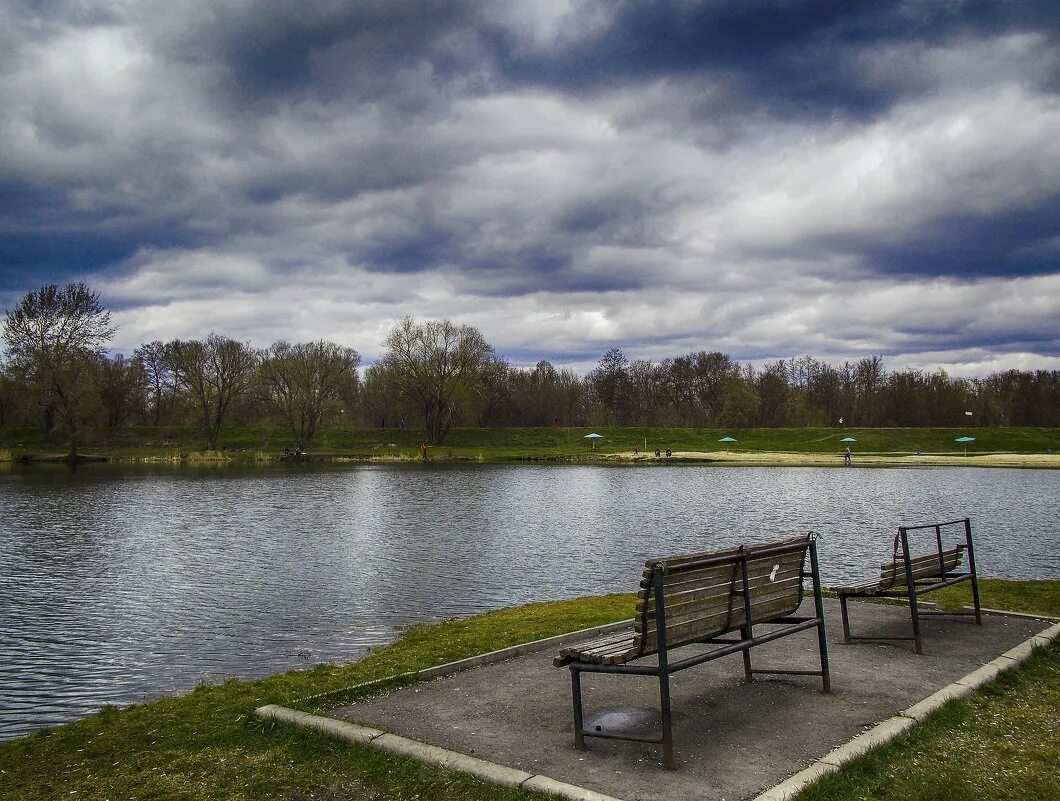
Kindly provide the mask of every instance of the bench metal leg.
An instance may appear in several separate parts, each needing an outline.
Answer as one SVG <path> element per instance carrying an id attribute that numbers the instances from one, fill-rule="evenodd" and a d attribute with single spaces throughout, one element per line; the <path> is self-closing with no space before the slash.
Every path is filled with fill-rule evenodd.
<path id="1" fill-rule="evenodd" d="M 917 654 L 922 654 L 922 643 L 920 631 L 918 602 L 913 585 L 910 583 L 909 597 L 910 609 L 913 634 L 914 647 Z"/>
<path id="2" fill-rule="evenodd" d="M 745 677 L 747 683 L 753 682 L 753 674 L 750 653 L 750 648 L 744 648 L 742 652 Z M 752 638 L 750 627 L 746 627 L 741 630 L 741 635 L 744 640 L 748 640 Z"/>
<path id="3" fill-rule="evenodd" d="M 908 528 L 899 526 L 898 538 L 902 547 L 902 555 L 904 564 L 907 592 L 909 601 L 915 651 L 918 654 L 922 654 L 922 645 L 920 632 L 916 586 L 916 580 L 912 571 L 912 559 L 910 553 L 908 537 Z"/>
<path id="4" fill-rule="evenodd" d="M 973 572 L 971 581 L 972 585 L 972 590 L 975 621 L 977 625 L 982 625 L 982 618 L 979 594 L 977 582 L 975 574 Z"/>
<path id="5" fill-rule="evenodd" d="M 971 585 L 976 625 L 982 625 L 980 599 L 975 562 L 974 549 L 971 532 L 970 519 L 966 518 L 964 521 L 967 549 Z"/>
<path id="6" fill-rule="evenodd" d="M 753 639 L 752 624 L 753 618 L 748 560 L 745 556 L 740 562 L 742 577 L 742 585 L 741 592 L 743 604 L 744 620 L 745 625 L 741 629 L 741 634 L 744 640 L 748 641 Z M 753 679 L 750 652 L 750 648 L 744 648 L 742 652 L 746 683 L 751 683 Z"/>
<path id="7" fill-rule="evenodd" d="M 818 623 L 817 628 L 822 679 L 823 685 L 823 692 L 827 694 L 831 693 L 830 677 L 827 648 L 823 601 L 816 542 L 811 540 L 810 551 L 812 578 L 816 616 Z"/>
<path id="8" fill-rule="evenodd" d="M 848 612 L 848 598 L 844 595 L 839 596 L 841 611 L 842 625 L 845 644 L 851 644 L 852 641 L 850 632 Z"/>
<path id="9" fill-rule="evenodd" d="M 660 689 L 663 759 L 664 767 L 669 770 L 676 768 L 673 749 L 672 724 L 670 697 L 669 676 L 668 672 L 660 672 Z"/>
<path id="10" fill-rule="evenodd" d="M 583 732 L 583 721 L 581 691 L 581 671 L 571 667 L 572 693 L 574 716 L 575 740 L 575 749 L 584 751 L 586 749 Z"/>

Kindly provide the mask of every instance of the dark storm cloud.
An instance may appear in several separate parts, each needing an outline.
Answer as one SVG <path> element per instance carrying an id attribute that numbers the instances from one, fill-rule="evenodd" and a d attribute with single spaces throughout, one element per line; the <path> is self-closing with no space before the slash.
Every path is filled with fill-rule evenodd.
<path id="1" fill-rule="evenodd" d="M 0 5 L 0 293 L 81 274 L 102 284 L 123 314 L 125 336 L 192 335 L 218 312 L 247 335 L 341 337 L 370 354 L 386 327 L 403 313 L 456 316 L 479 324 L 512 353 L 581 362 L 609 341 L 657 358 L 684 347 L 720 347 L 741 355 L 968 349 L 1057 353 L 1057 303 L 1048 301 L 1057 271 L 1060 183 L 1060 63 L 1056 3 L 786 2 L 384 2 L 114 3 L 85 1 Z M 291 304 L 310 310 L 286 331 L 264 332 L 254 313 L 267 308 L 280 321 Z M 866 299 L 837 314 L 833 304 L 854 294 Z"/>
<path id="2" fill-rule="evenodd" d="M 480 4 L 455 2 L 385 2 L 297 7 L 277 1 L 213 12 L 170 44 L 173 57 L 223 64 L 240 98 L 302 91 L 323 98 L 346 96 L 416 109 L 420 105 L 413 93 L 393 93 L 395 73 L 428 64 L 435 79 L 458 82 L 462 91 L 484 91 L 506 85 L 549 86 L 567 90 L 600 89 L 678 75 L 703 74 L 729 82 L 732 101 L 755 104 L 778 114 L 867 113 L 880 112 L 911 89 L 928 91 L 932 86 L 916 73 L 870 71 L 860 57 L 864 51 L 904 45 L 935 47 L 1022 32 L 1055 31 L 1060 24 L 1060 10 L 1051 2 L 1004 3 L 984 2 L 931 3 L 885 0 L 839 3 L 829 0 L 676 3 L 669 0 L 578 4 L 584 12 L 607 9 L 609 20 L 584 37 L 560 37 L 546 46 L 526 45 L 519 28 L 503 25 Z M 1040 89 L 1056 90 L 1060 76 L 1054 67 L 1030 77 Z"/>
<path id="3" fill-rule="evenodd" d="M 852 242 L 849 246 L 864 254 L 876 270 L 898 277 L 933 275 L 991 276 L 1048 274 L 1057 270 L 1058 251 L 1043 246 L 1060 231 L 1060 195 L 1054 195 L 1040 208 L 1015 210 L 977 221 L 971 217 L 939 218 L 918 231 L 916 238 L 899 244 Z"/>
<path id="4" fill-rule="evenodd" d="M 745 98 L 787 110 L 805 106 L 819 110 L 833 108 L 855 113 L 877 110 L 896 99 L 902 87 L 886 84 L 886 76 L 869 76 L 855 71 L 857 50 L 906 43 L 934 46 L 1021 31 L 1055 31 L 1060 22 L 1056 3 L 1006 3 L 988 2 L 927 3 L 880 0 L 837 3 L 830 0 L 681 3 L 662 1 L 621 3 L 613 21 L 590 41 L 578 42 L 561 54 L 566 57 L 510 58 L 511 70 L 534 82 L 544 77 L 585 85 L 621 79 L 644 80 L 654 76 L 701 71 L 733 76 Z M 1055 72 L 1048 76 L 1054 89 L 1057 76 Z"/>
<path id="5" fill-rule="evenodd" d="M 416 108 L 415 98 L 408 93 L 392 93 L 401 71 L 426 63 L 441 81 L 457 78 L 464 82 L 480 68 L 481 45 L 488 40 L 470 2 L 393 2 L 325 3 L 298 5 L 275 0 L 244 5 L 212 5 L 207 13 L 190 18 L 180 15 L 180 27 L 158 29 L 159 46 L 174 60 L 221 70 L 221 90 L 243 101 L 273 99 L 295 92 L 325 100 L 343 97 Z"/>

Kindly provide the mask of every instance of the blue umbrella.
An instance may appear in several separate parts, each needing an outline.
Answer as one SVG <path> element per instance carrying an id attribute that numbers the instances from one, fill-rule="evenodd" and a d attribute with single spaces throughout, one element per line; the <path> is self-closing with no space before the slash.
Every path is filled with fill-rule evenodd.
<path id="1" fill-rule="evenodd" d="M 736 442 L 737 440 L 729 436 L 727 436 L 717 440 L 720 442 Z"/>
<path id="2" fill-rule="evenodd" d="M 955 439 L 955 442 L 964 443 L 965 445 L 965 455 L 967 455 L 967 443 L 975 441 L 976 437 L 962 436 Z"/>
<path id="3" fill-rule="evenodd" d="M 855 442 L 858 441 L 854 438 L 852 437 L 846 437 L 842 439 L 839 441 L 845 443 Z"/>
<path id="4" fill-rule="evenodd" d="M 603 437 L 604 436 L 594 432 L 586 435 L 583 438 L 591 439 L 591 445 L 593 450 L 595 450 L 595 440 Z"/>

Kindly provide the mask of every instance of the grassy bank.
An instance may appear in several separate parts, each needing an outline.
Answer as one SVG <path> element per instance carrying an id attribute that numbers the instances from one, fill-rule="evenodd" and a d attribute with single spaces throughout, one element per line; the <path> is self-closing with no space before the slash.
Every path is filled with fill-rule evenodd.
<path id="1" fill-rule="evenodd" d="M 347 666 L 324 666 L 254 681 L 200 687 L 188 695 L 101 713 L 83 720 L 0 745 L 0 799 L 281 799 L 285 801 L 352 801 L 356 799 L 526 799 L 533 794 L 489 786 L 467 776 L 442 772 L 405 760 L 337 742 L 311 732 L 253 719 L 251 710 L 265 703 L 295 705 L 302 699 L 514 644 L 629 617 L 634 601 L 630 595 L 530 605 L 450 622 L 412 627 L 395 644 L 378 649 L 361 661 Z M 839 801 L 868 798 L 1010 798 L 1007 781 L 1020 781 L 1028 799 L 1052 797 L 1040 793 L 1056 786 L 1060 711 L 1060 650 L 1052 649 L 983 694 L 949 705 L 942 714 L 886 750 L 860 761 L 810 791 L 803 799 Z M 1031 612 L 1060 616 L 1060 582 L 983 581 L 983 603 L 988 606 L 1020 605 Z M 948 601 L 957 605 L 967 600 L 955 592 Z"/>
<path id="2" fill-rule="evenodd" d="M 1060 676 L 1060 649 L 1055 647 L 1040 653 L 1019 669 L 1003 673 L 998 680 L 967 699 L 951 702 L 925 721 L 889 745 L 861 757 L 797 795 L 797 801 L 852 801 L 871 798 L 875 801 L 1023 801 L 1055 801 L 1060 787 Z"/>
<path id="3" fill-rule="evenodd" d="M 1016 454 L 1044 458 L 1048 449 L 1060 452 L 1060 428 L 878 428 L 706 429 L 626 427 L 593 429 L 603 436 L 592 451 L 585 437 L 589 428 L 455 428 L 444 445 L 431 447 L 431 460 L 512 461 L 612 461 L 632 458 L 635 448 L 643 453 L 670 448 L 678 459 L 752 461 L 766 453 L 773 463 L 816 463 L 814 456 L 831 465 L 847 445 L 839 440 L 851 435 L 858 441 L 850 445 L 858 464 L 869 464 L 872 456 L 903 457 L 965 457 L 965 448 L 953 441 L 960 436 L 973 436 L 977 439 L 967 447 L 968 463 L 988 454 Z M 82 451 L 130 461 L 145 459 L 176 462 L 205 453 L 204 441 L 198 429 L 191 427 L 131 427 L 85 430 L 82 439 Z M 369 429 L 334 427 L 319 431 L 310 453 L 315 458 L 363 460 L 419 460 L 423 431 L 411 429 Z M 292 442 L 287 429 L 271 427 L 228 427 L 223 430 L 219 446 L 226 459 L 247 462 L 277 459 Z M 0 452 L 6 451 L 9 458 L 63 454 L 64 442 L 45 439 L 38 429 L 8 429 L 0 429 Z M 723 436 L 735 437 L 736 443 L 719 443 Z"/>
<path id="4" fill-rule="evenodd" d="M 263 703 L 294 704 L 298 699 L 520 643 L 628 617 L 633 602 L 627 595 L 534 605 L 407 630 L 396 644 L 378 649 L 361 661 L 342 667 L 324 666 L 249 682 L 231 681 L 215 686 L 203 686 L 188 695 L 103 712 L 86 719 L 0 745 L 0 800 L 13 801 L 68 799 L 185 799 L 189 801 L 271 799 L 287 801 L 351 801 L 365 799 L 521 799 L 538 797 L 526 792 L 504 791 L 466 776 L 447 773 L 362 748 L 352 748 L 319 735 L 254 719 L 250 713 Z"/>

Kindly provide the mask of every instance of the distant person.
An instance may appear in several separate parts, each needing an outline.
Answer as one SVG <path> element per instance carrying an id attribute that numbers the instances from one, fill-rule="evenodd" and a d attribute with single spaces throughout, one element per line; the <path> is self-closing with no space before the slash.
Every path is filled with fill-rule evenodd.
<path id="1" fill-rule="evenodd" d="M 285 447 L 283 454 L 284 458 L 290 458 L 291 454 L 290 448 L 289 447 Z"/>
<path id="2" fill-rule="evenodd" d="M 427 443 L 421 443 L 420 448 L 422 458 L 423 462 L 428 460 L 428 451 L 429 447 Z"/>
<path id="3" fill-rule="evenodd" d="M 665 454 L 666 452 L 666 457 L 669 458 L 672 456 L 672 452 L 670 448 L 667 448 Z"/>
<path id="4" fill-rule="evenodd" d="M 844 460 L 845 466 L 852 466 L 852 455 L 849 446 L 846 446 L 844 454 Z"/>
<path id="5" fill-rule="evenodd" d="M 555 428 L 559 428 L 559 419 L 557 415 L 552 422 L 552 427 Z"/>
<path id="6" fill-rule="evenodd" d="M 634 445 L 633 451 L 633 455 L 635 456 L 639 454 L 639 450 L 638 446 Z"/>
<path id="7" fill-rule="evenodd" d="M 654 452 L 655 457 L 658 458 L 661 456 L 661 452 L 659 448 L 657 447 Z"/>

